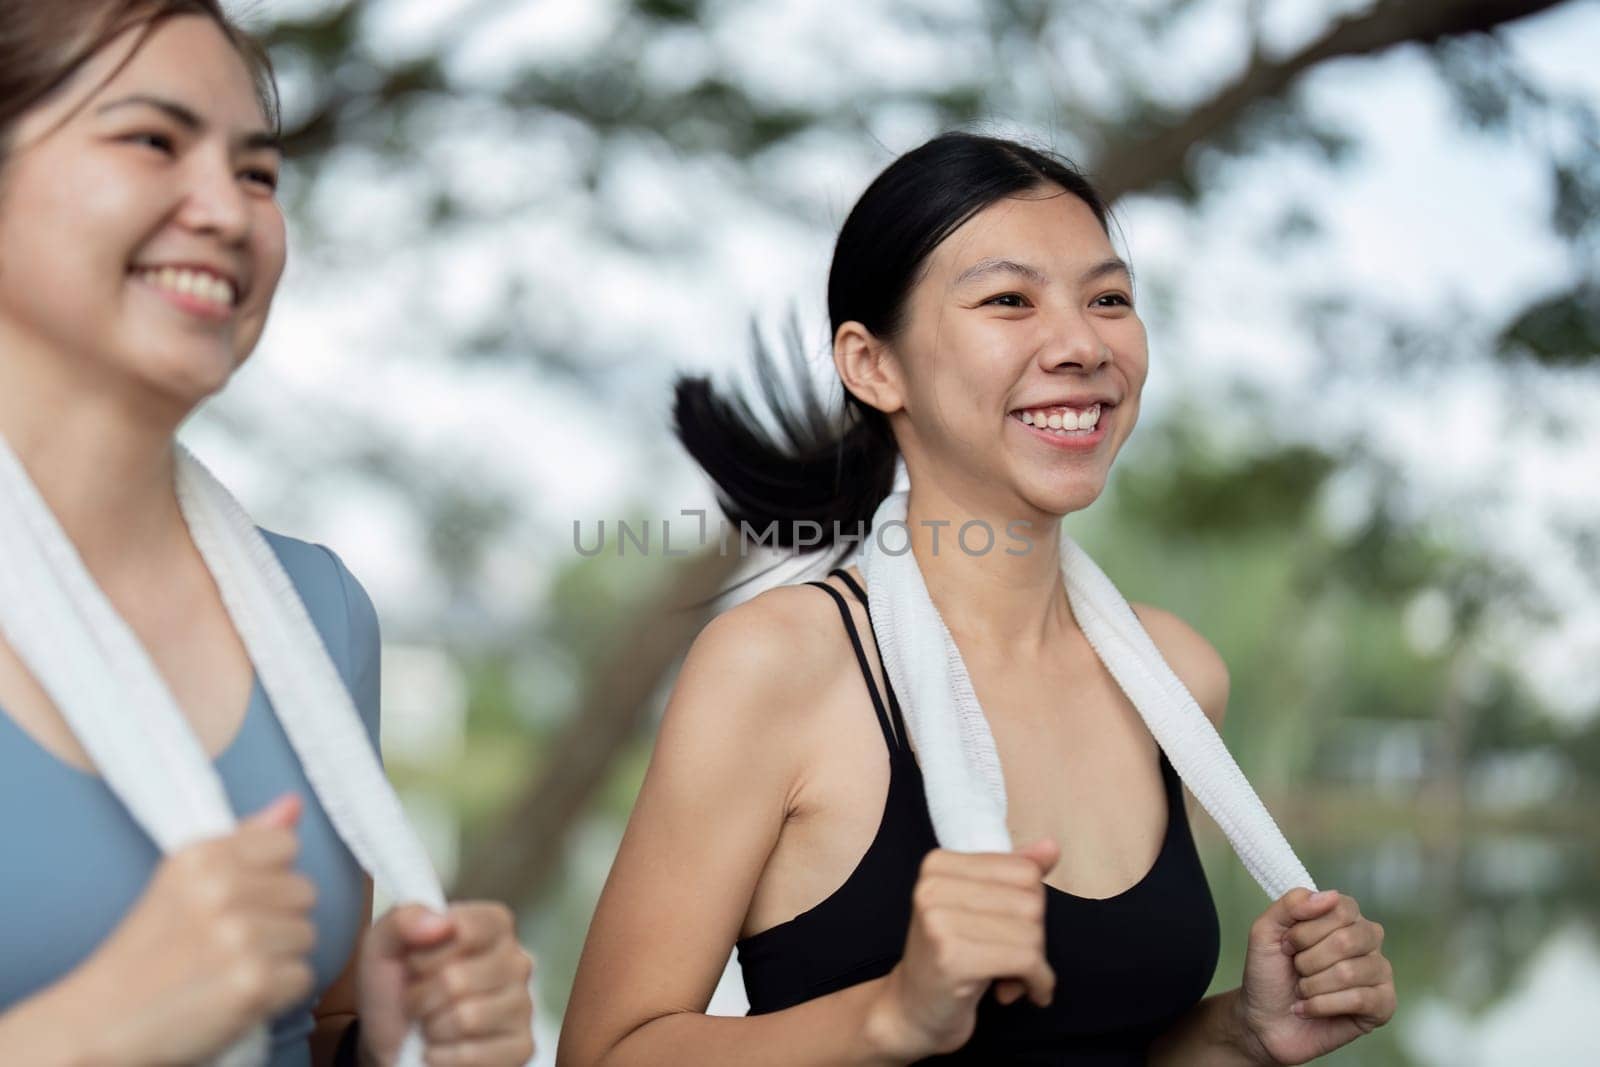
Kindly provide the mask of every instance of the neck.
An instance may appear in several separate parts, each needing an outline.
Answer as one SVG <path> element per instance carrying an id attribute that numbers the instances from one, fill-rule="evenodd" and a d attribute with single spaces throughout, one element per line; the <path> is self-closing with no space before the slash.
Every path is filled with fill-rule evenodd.
<path id="1" fill-rule="evenodd" d="M 1062 644 L 1062 636 L 1076 630 L 1060 571 L 1060 517 L 1028 508 L 1004 514 L 991 503 L 962 500 L 935 487 L 920 492 L 914 486 L 907 496 L 907 520 L 912 547 L 930 596 L 964 654 L 1005 661 L 1029 661 Z M 965 523 L 978 522 L 969 529 L 963 546 L 960 530 Z M 899 535 L 891 533 L 891 545 L 899 544 Z M 1023 519 L 1029 526 L 1013 525 Z"/>
<path id="2" fill-rule="evenodd" d="M 0 322 L 0 435 L 13 451 L 92 573 L 103 580 L 109 572 L 144 566 L 152 555 L 165 553 L 185 529 L 176 498 L 173 441 L 181 417 L 130 397 L 127 386 L 107 381 L 87 359 L 24 344 Z"/>

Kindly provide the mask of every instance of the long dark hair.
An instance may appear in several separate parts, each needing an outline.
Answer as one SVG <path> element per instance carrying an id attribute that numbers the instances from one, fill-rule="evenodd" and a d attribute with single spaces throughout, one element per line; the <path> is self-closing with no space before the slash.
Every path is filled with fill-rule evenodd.
<path id="1" fill-rule="evenodd" d="M 675 381 L 673 414 L 675 435 L 714 482 L 720 506 L 730 522 L 761 537 L 771 530 L 773 544 L 804 554 L 843 544 L 833 564 L 850 554 L 854 535 L 866 533 L 873 513 L 892 490 L 898 451 L 887 416 L 843 388 L 842 418 L 830 417 L 818 393 L 796 330 L 791 332 L 788 347 L 795 383 L 787 396 L 772 354 L 757 336 L 754 351 L 758 383 L 777 426 L 776 436 L 765 430 L 742 395 L 719 395 L 705 375 L 682 375 Z M 870 184 L 844 221 L 834 251 L 827 292 L 832 332 L 848 321 L 858 321 L 880 339 L 892 341 L 903 328 L 907 299 L 929 254 L 953 231 L 993 202 L 1045 185 L 1057 185 L 1088 205 L 1109 237 L 1108 208 L 1089 180 L 1070 162 L 1038 149 L 998 138 L 951 131 L 899 157 Z"/>
<path id="2" fill-rule="evenodd" d="M 0 6 L 0 165 L 4 164 L 16 126 L 25 115 L 66 85 L 88 61 L 124 33 L 137 28 L 141 35 L 134 52 L 161 23 L 178 16 L 197 15 L 213 20 L 244 61 L 255 85 L 259 102 L 270 126 L 276 131 L 279 121 L 278 95 L 271 62 L 263 47 L 226 13 L 218 0 L 8 0 Z"/>

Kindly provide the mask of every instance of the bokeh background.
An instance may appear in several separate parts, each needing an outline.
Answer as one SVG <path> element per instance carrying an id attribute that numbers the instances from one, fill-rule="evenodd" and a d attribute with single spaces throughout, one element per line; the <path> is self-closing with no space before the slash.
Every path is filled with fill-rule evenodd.
<path id="1" fill-rule="evenodd" d="M 1068 525 L 1130 597 L 1173 609 L 1218 645 L 1235 679 L 1224 738 L 1321 883 L 1353 894 L 1385 925 L 1401 1003 L 1395 1022 L 1325 1061 L 1342 1065 L 1600 1064 L 1600 429 L 1600 5 L 1592 0 L 850 0 L 255 0 L 242 12 L 269 40 L 284 91 L 292 261 L 264 344 L 233 384 L 186 432 L 266 525 L 335 547 L 371 591 L 385 626 L 385 759 L 454 894 L 511 900 L 539 960 L 541 1063 L 550 1062 L 575 963 L 684 648 L 708 616 L 696 601 L 776 562 L 781 566 L 735 595 L 814 575 L 769 553 L 666 555 L 661 528 L 688 546 L 713 495 L 669 435 L 669 381 L 698 369 L 751 391 L 751 332 L 778 343 L 792 330 L 833 396 L 823 289 L 833 236 L 856 195 L 893 156 L 950 127 L 1022 137 L 1075 159 L 1112 199 L 1153 355 L 1143 414 L 1103 497 Z M 1247 923 L 1268 903 L 1202 812 L 1195 825 L 1225 934 L 1214 992 L 1237 984 Z M 736 973 L 728 974 L 713 1010 L 743 1010 Z M 617 537 L 617 522 L 651 528 L 648 552 Z"/>

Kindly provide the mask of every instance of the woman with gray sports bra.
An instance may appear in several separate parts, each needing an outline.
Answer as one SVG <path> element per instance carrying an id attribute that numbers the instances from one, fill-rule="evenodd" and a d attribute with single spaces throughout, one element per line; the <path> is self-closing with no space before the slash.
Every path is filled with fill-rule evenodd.
<path id="1" fill-rule="evenodd" d="M 1062 160 L 1009 140 L 948 133 L 895 160 L 865 191 L 840 230 L 828 286 L 834 365 L 843 386 L 846 425 L 838 429 L 812 391 L 805 356 L 794 353 L 803 393 L 787 403 L 770 384 L 776 438 L 740 398 L 723 399 L 701 377 L 680 379 L 674 408 L 679 438 L 712 479 L 729 521 L 800 552 L 861 545 L 860 565 L 766 591 L 719 615 L 696 637 L 673 689 L 646 776 L 588 936 L 557 1052 L 561 1067 L 685 1064 L 1264 1064 L 1305 1062 L 1346 1044 L 1392 1017 L 1396 997 L 1380 928 L 1339 891 L 1316 892 L 1217 739 L 1228 696 L 1228 671 L 1211 644 L 1173 614 L 1145 604 L 1128 607 L 1061 535 L 1061 518 L 1094 502 L 1134 424 L 1150 361 L 1129 270 L 1110 245 L 1107 210 L 1089 181 Z M 1184 787 L 1229 818 L 1230 839 L 1262 885 L 1283 886 L 1251 926 L 1242 984 L 1207 998 L 1223 933 L 1189 832 Z M 735 1019 L 704 1013 L 731 950 L 737 950 L 752 1011 Z M 898 555 L 875 536 L 897 525 Z M 1127 665 L 1160 682 L 1142 690 Z"/>
<path id="2" fill-rule="evenodd" d="M 299 1067 L 315 1064 L 523 1064 L 532 1053 L 529 960 L 503 904 L 447 901 L 378 763 L 379 625 L 370 599 L 342 561 L 325 547 L 261 531 L 175 438 L 181 423 L 246 360 L 259 339 L 286 259 L 274 83 L 266 57 L 213 0 L 9 0 L 0 7 L 0 851 L 0 1063 L 21 1065 L 223 1063 Z M 398 905 L 372 923 L 374 879 Z"/>

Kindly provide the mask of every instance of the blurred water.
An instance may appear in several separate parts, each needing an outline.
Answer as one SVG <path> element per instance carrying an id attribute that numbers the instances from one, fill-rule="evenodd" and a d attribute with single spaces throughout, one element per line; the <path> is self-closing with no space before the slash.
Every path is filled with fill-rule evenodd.
<path id="1" fill-rule="evenodd" d="M 1590 1067 L 1600 1063 L 1600 1028 L 1595 1027 L 1594 1012 L 1600 1001 L 1600 942 L 1593 927 L 1574 920 L 1547 934 L 1513 981 L 1513 989 L 1486 1008 L 1475 1013 L 1437 993 L 1423 994 L 1410 1012 L 1401 1037 L 1414 1062 L 1441 1067 L 1484 1067 L 1512 1063 L 1534 1063 L 1551 1067 Z"/>

